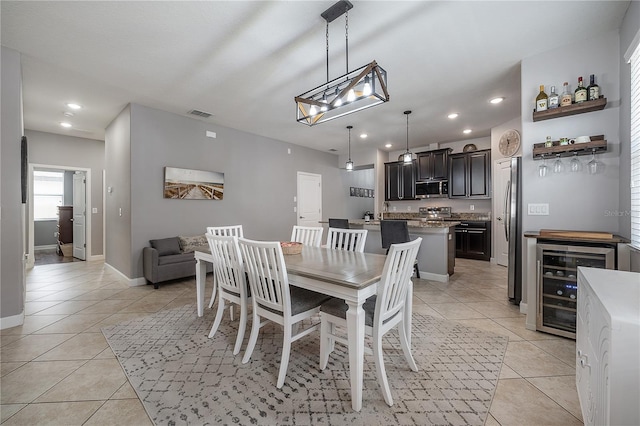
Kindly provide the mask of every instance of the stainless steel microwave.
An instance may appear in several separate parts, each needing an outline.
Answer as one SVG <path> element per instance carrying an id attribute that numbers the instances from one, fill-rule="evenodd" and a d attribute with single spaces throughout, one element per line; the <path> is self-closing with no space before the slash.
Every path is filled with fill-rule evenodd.
<path id="1" fill-rule="evenodd" d="M 445 180 L 441 181 L 434 181 L 416 182 L 416 198 L 426 199 L 427 198 L 444 198 L 448 197 L 448 181 Z"/>

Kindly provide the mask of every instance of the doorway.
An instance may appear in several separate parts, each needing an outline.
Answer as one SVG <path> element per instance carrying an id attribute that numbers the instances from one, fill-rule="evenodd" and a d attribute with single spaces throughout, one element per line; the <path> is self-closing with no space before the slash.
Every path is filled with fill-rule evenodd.
<path id="1" fill-rule="evenodd" d="M 91 211 L 91 191 L 86 189 L 91 187 L 91 170 L 86 168 L 32 163 L 29 166 L 28 180 L 29 194 L 28 198 L 27 227 L 28 241 L 27 268 L 31 268 L 37 265 L 78 261 L 84 260 L 91 252 L 90 238 L 85 236 L 91 236 L 91 215 L 85 213 Z M 36 175 L 44 175 L 55 176 L 51 179 L 60 179 L 55 175 L 62 174 L 67 176 L 62 194 L 56 189 L 53 194 L 47 194 L 47 189 L 37 189 L 43 187 L 36 184 Z M 58 206 L 68 206 L 69 216 L 68 222 L 69 228 L 65 238 L 64 251 L 58 243 L 60 237 L 58 225 Z M 43 214 L 38 210 L 34 210 L 36 197 L 40 201 L 48 198 L 48 212 Z"/>

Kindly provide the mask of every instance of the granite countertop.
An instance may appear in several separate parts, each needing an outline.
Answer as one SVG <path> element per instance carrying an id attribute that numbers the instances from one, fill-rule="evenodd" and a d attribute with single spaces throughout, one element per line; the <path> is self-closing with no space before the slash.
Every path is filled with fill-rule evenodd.
<path id="1" fill-rule="evenodd" d="M 470 213 L 472 212 L 458 213 L 452 213 L 450 218 L 446 218 L 442 220 L 449 221 L 491 221 L 491 212 Z M 420 221 L 421 217 L 419 213 L 401 212 L 387 212 L 383 213 L 384 219 L 408 220 L 409 221 Z"/>
<path id="2" fill-rule="evenodd" d="M 455 221 L 423 221 L 419 220 L 407 220 L 407 224 L 409 228 L 445 228 L 454 227 L 461 222 Z M 357 225 L 377 226 L 381 225 L 379 220 L 371 220 L 367 222 L 363 219 L 358 220 L 349 220 L 349 223 Z"/>

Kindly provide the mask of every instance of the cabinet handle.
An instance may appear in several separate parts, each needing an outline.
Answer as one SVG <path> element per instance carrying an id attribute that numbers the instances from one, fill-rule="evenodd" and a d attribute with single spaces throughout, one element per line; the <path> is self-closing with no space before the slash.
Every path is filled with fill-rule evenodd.
<path id="1" fill-rule="evenodd" d="M 577 356 L 580 358 L 584 357 L 583 356 L 583 351 L 580 349 L 578 349 L 577 352 Z"/>

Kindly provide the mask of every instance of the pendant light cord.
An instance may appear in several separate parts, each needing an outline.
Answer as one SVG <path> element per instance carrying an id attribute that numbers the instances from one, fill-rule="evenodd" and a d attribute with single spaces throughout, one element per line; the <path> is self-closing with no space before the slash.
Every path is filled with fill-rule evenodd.
<path id="1" fill-rule="evenodd" d="M 348 132 L 348 153 L 349 161 L 351 161 L 350 140 L 352 138 L 350 138 L 352 126 L 347 126 Z"/>
<path id="2" fill-rule="evenodd" d="M 345 37 L 346 47 L 345 52 L 346 50 L 346 73 L 348 74 L 349 72 L 348 59 L 349 61 L 348 46 L 348 7 L 345 7 Z"/>

